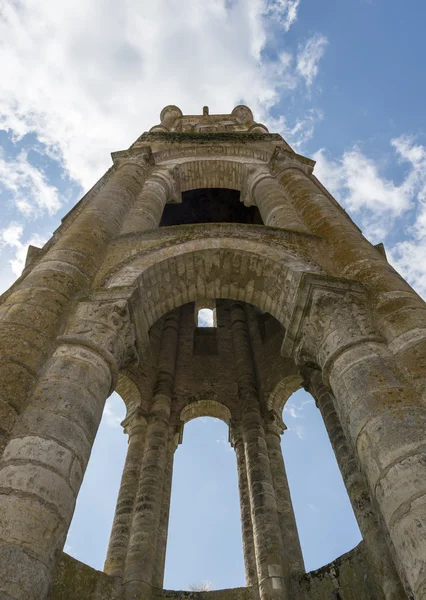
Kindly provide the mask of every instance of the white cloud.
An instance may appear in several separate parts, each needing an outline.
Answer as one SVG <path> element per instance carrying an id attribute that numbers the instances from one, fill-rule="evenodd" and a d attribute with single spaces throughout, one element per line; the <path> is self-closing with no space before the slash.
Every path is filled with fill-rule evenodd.
<path id="1" fill-rule="evenodd" d="M 265 14 L 277 20 L 283 27 L 285 31 L 288 31 L 297 18 L 297 11 L 301 0 L 272 0 L 266 4 Z"/>
<path id="2" fill-rule="evenodd" d="M 290 400 L 285 404 L 283 412 L 284 421 L 289 431 L 293 431 L 300 440 L 304 441 L 306 438 L 306 429 L 303 423 L 299 422 L 305 418 L 304 411 L 306 406 L 313 403 L 313 399 L 308 399 L 301 402 L 296 402 L 294 403 Z"/>
<path id="3" fill-rule="evenodd" d="M 277 118 L 269 117 L 265 119 L 265 123 L 270 130 L 281 134 L 284 138 L 296 151 L 300 151 L 303 146 L 308 140 L 312 138 L 316 124 L 323 119 L 323 113 L 317 109 L 311 109 L 306 111 L 306 113 L 303 118 L 298 119 L 294 124 L 290 125 L 282 114 Z"/>
<path id="4" fill-rule="evenodd" d="M 299 417 L 296 407 L 290 405 L 286 405 L 284 408 L 284 412 L 293 418 L 297 418 Z"/>
<path id="5" fill-rule="evenodd" d="M 217 443 L 223 446 L 226 451 L 232 451 L 233 449 L 228 439 L 217 439 L 216 442 Z"/>
<path id="6" fill-rule="evenodd" d="M 311 86 L 318 73 L 319 67 L 319 62 L 325 52 L 325 48 L 328 42 L 325 36 L 316 34 L 308 40 L 306 44 L 302 47 L 301 47 L 297 57 L 297 70 L 305 80 L 307 85 Z"/>
<path id="7" fill-rule="evenodd" d="M 399 184 L 380 173 L 379 161 L 367 156 L 356 146 L 345 152 L 340 159 L 329 159 L 322 148 L 313 156 L 316 161 L 315 174 L 320 180 L 353 215 L 362 227 L 365 235 L 375 243 L 386 239 L 391 235 L 405 239 L 397 240 L 394 246 L 388 249 L 388 257 L 392 263 L 419 293 L 426 295 L 426 147 L 416 143 L 412 137 L 404 135 L 391 140 L 391 145 L 396 154 L 395 159 L 408 168 Z M 401 233 L 396 230 L 398 220 L 405 214 L 409 216 L 411 224 Z"/>
<path id="8" fill-rule="evenodd" d="M 112 395 L 106 402 L 103 414 L 103 418 L 107 426 L 114 428 L 120 427 L 123 420 L 125 416 L 125 410 L 124 403 L 116 402 L 114 397 Z"/>
<path id="9" fill-rule="evenodd" d="M 17 209 L 26 217 L 33 216 L 40 216 L 44 213 L 52 215 L 58 211 L 61 205 L 57 189 L 48 183 L 46 176 L 38 169 L 29 162 L 26 152 L 22 151 L 15 159 L 8 160 L 3 154 L 0 154 L 0 185 L 10 192 Z"/>
<path id="10" fill-rule="evenodd" d="M 266 118 L 269 108 L 278 102 L 283 89 L 291 90 L 308 75 L 297 71 L 289 54 L 283 51 L 274 59 L 262 52 L 270 36 L 271 19 L 278 20 L 286 31 L 296 19 L 299 0 L 233 0 L 212 0 L 206 3 L 193 0 L 160 0 L 153 2 L 98 0 L 59 0 L 49 3 L 22 0 L 18 3 L 2 2 L 0 22 L 0 65 L 2 73 L 0 126 L 19 137 L 31 131 L 61 163 L 70 177 L 88 189 L 110 164 L 109 151 L 126 148 L 142 132 L 158 122 L 160 109 L 168 103 L 178 104 L 185 113 L 200 113 L 204 104 L 210 104 L 211 112 L 226 112 L 242 101 L 251 106 L 258 121 Z M 52 196 L 41 203 L 44 210 L 56 205 Z M 21 210 L 29 210 L 24 203 Z"/>
<path id="11" fill-rule="evenodd" d="M 323 149 L 314 154 L 314 158 L 317 162 L 315 169 L 315 175 L 334 193 L 344 192 L 344 205 L 350 210 L 356 212 L 364 209 L 376 213 L 381 212 L 385 209 L 391 212 L 393 216 L 398 216 L 410 207 L 411 201 L 409 191 L 405 184 L 397 185 L 392 181 L 380 175 L 378 167 L 374 160 L 364 155 L 360 149 L 356 146 L 344 153 L 341 159 L 334 161 L 327 158 Z"/>
<path id="12" fill-rule="evenodd" d="M 297 437 L 303 441 L 306 439 L 306 431 L 304 426 L 300 424 L 298 424 L 293 427 L 289 428 L 290 431 L 294 431 L 296 433 Z"/>
<path id="13" fill-rule="evenodd" d="M 20 223 L 12 222 L 5 228 L 0 231 L 0 249 L 5 248 L 12 249 L 14 253 L 12 257 L 9 261 L 10 267 L 12 271 L 16 276 L 20 276 L 24 267 L 29 244 L 40 248 L 47 240 L 48 239 L 35 233 L 25 242 L 21 241 L 24 231 L 24 226 Z"/>

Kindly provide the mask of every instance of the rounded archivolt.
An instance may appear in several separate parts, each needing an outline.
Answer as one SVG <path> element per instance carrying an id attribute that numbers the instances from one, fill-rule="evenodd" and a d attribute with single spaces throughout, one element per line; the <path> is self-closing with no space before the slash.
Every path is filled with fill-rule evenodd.
<path id="1" fill-rule="evenodd" d="M 136 234 L 122 236 L 116 240 L 106 261 L 98 283 L 103 288 L 127 287 L 132 291 L 137 287 L 137 296 L 147 331 L 154 323 L 168 312 L 184 304 L 204 299 L 226 298 L 250 303 L 271 314 L 285 327 L 289 317 L 288 308 L 296 291 L 301 275 L 307 272 L 320 273 L 321 269 L 311 258 L 321 251 L 316 237 L 280 230 L 269 230 L 266 236 L 263 226 L 233 225 L 204 225 L 195 227 L 166 228 L 150 232 L 143 237 Z"/>
<path id="2" fill-rule="evenodd" d="M 294 374 L 285 377 L 278 382 L 268 399 L 268 405 L 271 410 L 275 410 L 278 414 L 282 414 L 285 405 L 293 393 L 302 388 L 303 386 L 303 378 L 298 374 Z"/>
<path id="3" fill-rule="evenodd" d="M 119 372 L 116 386 L 115 390 L 120 396 L 124 402 L 126 407 L 127 415 L 134 409 L 141 405 L 141 394 L 136 384 L 132 381 L 128 375 L 127 375 L 123 371 Z"/>
<path id="4" fill-rule="evenodd" d="M 230 424 L 231 416 L 230 410 L 222 404 L 214 400 L 199 400 L 191 403 L 182 410 L 180 415 L 180 419 L 184 424 L 199 417 L 210 417 L 217 418 L 223 421 L 228 425 Z"/>

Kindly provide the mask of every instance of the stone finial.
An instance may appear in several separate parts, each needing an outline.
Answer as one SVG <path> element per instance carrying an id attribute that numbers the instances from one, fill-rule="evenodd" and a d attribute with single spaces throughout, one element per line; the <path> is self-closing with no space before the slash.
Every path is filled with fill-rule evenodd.
<path id="1" fill-rule="evenodd" d="M 160 114 L 160 124 L 155 126 L 150 129 L 150 132 L 167 132 L 171 130 L 174 124 L 177 119 L 183 116 L 181 109 L 174 105 L 168 105 L 163 108 Z"/>
<path id="2" fill-rule="evenodd" d="M 231 115 L 242 125 L 251 126 L 254 122 L 253 114 L 249 107 L 243 105 L 239 105 L 232 110 Z"/>

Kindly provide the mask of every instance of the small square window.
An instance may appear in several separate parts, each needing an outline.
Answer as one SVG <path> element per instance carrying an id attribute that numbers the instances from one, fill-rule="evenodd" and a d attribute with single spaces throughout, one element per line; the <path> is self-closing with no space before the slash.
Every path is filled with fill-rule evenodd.
<path id="1" fill-rule="evenodd" d="M 197 327 L 203 328 L 210 327 L 215 327 L 214 316 L 214 310 L 207 308 L 203 308 L 198 310 L 197 319 Z"/>

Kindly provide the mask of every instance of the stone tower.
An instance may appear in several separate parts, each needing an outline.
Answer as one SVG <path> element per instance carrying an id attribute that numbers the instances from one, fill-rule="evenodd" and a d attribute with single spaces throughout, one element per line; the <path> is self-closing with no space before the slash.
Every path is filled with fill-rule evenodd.
<path id="1" fill-rule="evenodd" d="M 224 600 L 306 600 L 310 599 L 379 600 L 426 599 L 426 414 L 424 376 L 426 337 L 426 304 L 388 263 L 383 248 L 373 246 L 313 174 L 314 161 L 295 153 L 283 139 L 255 121 L 249 107 L 238 106 L 228 115 L 185 115 L 174 105 L 162 110 L 160 124 L 141 136 L 128 150 L 112 153 L 113 165 L 70 212 L 44 248 L 30 248 L 24 273 L 3 296 L 0 308 L 1 379 L 0 548 L 0 600 L 149 600 L 180 595 L 162 590 L 173 459 L 185 422 L 200 415 L 219 417 L 228 424 L 237 460 L 247 588 L 221 591 Z M 359 547 L 318 572 L 305 573 L 280 444 L 283 404 L 301 386 L 309 390 L 322 414 L 364 540 Z M 106 398 L 116 389 L 127 405 L 128 450 L 103 574 L 61 553 Z M 201 307 L 214 310 L 214 327 L 198 328 L 197 315 Z"/>

